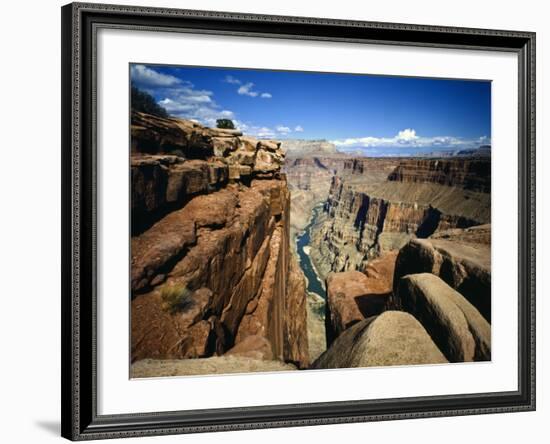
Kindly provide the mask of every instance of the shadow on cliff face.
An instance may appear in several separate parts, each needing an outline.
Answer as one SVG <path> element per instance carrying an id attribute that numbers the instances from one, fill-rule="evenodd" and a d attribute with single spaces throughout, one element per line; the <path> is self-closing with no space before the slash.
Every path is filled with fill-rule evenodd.
<path id="1" fill-rule="evenodd" d="M 427 238 L 435 232 L 438 227 L 441 217 L 441 212 L 436 208 L 434 208 L 430 205 L 427 216 L 418 228 L 416 232 L 416 236 L 420 238 Z"/>
<path id="2" fill-rule="evenodd" d="M 358 296 L 353 299 L 364 318 L 381 314 L 384 311 L 386 302 L 391 294 L 391 292 L 387 293 L 374 293 Z"/>

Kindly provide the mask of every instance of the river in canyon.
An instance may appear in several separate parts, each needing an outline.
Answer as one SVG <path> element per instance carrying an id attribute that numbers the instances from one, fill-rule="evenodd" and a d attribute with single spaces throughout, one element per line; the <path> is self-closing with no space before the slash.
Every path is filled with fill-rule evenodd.
<path id="1" fill-rule="evenodd" d="M 313 214 L 309 224 L 307 225 L 302 234 L 297 236 L 297 250 L 299 257 L 299 262 L 302 270 L 308 282 L 307 287 L 308 292 L 313 292 L 324 298 L 326 296 L 323 282 L 319 277 L 312 262 L 309 254 L 310 246 L 310 238 L 311 230 L 316 221 L 319 214 L 322 210 L 322 205 L 319 205 L 313 209 Z"/>

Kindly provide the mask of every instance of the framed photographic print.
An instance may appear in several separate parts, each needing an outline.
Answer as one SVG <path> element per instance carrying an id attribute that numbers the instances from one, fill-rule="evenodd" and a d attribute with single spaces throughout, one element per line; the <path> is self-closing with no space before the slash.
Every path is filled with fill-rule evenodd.
<path id="1" fill-rule="evenodd" d="M 62 7 L 62 290 L 62 436 L 75 440 L 522 411 L 535 409 L 535 34 L 523 32 L 75 3 Z"/>

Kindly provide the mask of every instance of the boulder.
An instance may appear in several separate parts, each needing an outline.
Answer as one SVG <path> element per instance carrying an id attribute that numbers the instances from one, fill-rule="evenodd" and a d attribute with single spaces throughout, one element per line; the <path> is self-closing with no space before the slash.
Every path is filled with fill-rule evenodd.
<path id="1" fill-rule="evenodd" d="M 378 316 L 374 316 L 363 320 L 349 328 L 335 340 L 331 346 L 313 363 L 312 368 L 317 369 L 344 368 L 399 365 L 428 364 L 435 364 L 448 362 L 421 324 L 410 314 L 397 311 L 387 311 Z"/>
<path id="2" fill-rule="evenodd" d="M 408 275 L 400 279 L 397 289 L 397 296 L 402 307 L 418 319 L 426 329 L 450 362 L 491 360 L 491 330 L 490 325 L 481 315 L 477 309 L 460 294 L 435 275 L 427 273 L 420 274 Z"/>
<path id="3" fill-rule="evenodd" d="M 394 278 L 394 289 L 398 286 L 401 277 L 409 274 L 426 273 L 431 273 L 438 276 L 464 296 L 473 306 L 477 308 L 487 321 L 491 321 L 491 263 L 490 246 L 486 244 L 469 244 L 441 239 L 413 239 L 404 246 L 399 252 L 396 262 Z M 392 308 L 400 308 L 393 303 L 398 301 L 392 301 Z"/>
<path id="4" fill-rule="evenodd" d="M 380 314 L 383 310 L 386 300 L 386 295 L 373 294 L 369 287 L 369 280 L 365 274 L 358 271 L 347 271 L 349 272 L 333 273 L 329 274 L 326 280 L 327 296 L 326 315 L 327 337 L 327 343 L 329 344 L 345 330 L 354 324 L 370 316 Z"/>

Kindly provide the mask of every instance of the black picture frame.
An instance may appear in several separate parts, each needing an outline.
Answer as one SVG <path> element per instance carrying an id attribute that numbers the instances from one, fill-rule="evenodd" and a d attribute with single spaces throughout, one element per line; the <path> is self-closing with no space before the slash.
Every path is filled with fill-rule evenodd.
<path id="1" fill-rule="evenodd" d="M 62 437 L 77 440 L 309 425 L 525 411 L 535 410 L 535 33 L 524 32 L 279 16 L 274 16 L 95 4 L 73 3 L 62 7 L 62 128 Z M 101 416 L 97 414 L 96 347 L 96 215 L 95 72 L 96 30 L 102 27 L 231 35 L 416 46 L 511 52 L 517 54 L 519 69 L 519 133 L 518 146 L 519 168 L 519 248 L 518 391 L 492 393 L 301 404 Z"/>

